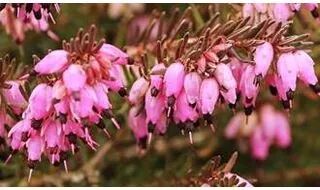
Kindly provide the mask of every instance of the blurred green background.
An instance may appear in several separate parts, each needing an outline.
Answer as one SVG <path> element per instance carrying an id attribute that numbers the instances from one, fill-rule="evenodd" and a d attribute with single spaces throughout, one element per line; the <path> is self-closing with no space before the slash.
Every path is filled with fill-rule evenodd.
<path id="1" fill-rule="evenodd" d="M 66 175 L 62 167 L 55 167 L 50 165 L 46 159 L 36 168 L 31 185 L 40 186 L 164 186 L 176 185 L 175 180 L 186 176 L 190 169 L 195 172 L 211 158 L 216 155 L 221 155 L 226 162 L 233 152 L 237 150 L 237 143 L 225 139 L 222 134 L 225 127 L 232 114 L 229 109 L 220 109 L 215 115 L 216 132 L 214 135 L 209 128 L 201 128 L 194 134 L 195 144 L 191 146 L 186 136 L 182 136 L 176 127 L 170 127 L 167 136 L 154 138 L 151 148 L 144 157 L 139 156 L 136 151 L 135 140 L 131 132 L 126 125 L 126 120 L 125 116 L 128 108 L 124 100 L 115 95 L 117 118 L 123 126 L 123 130 L 117 132 L 113 130 L 113 140 L 108 140 L 101 131 L 95 131 L 101 135 L 96 135 L 97 139 L 101 146 L 96 153 L 83 146 L 79 153 L 68 161 L 70 173 Z M 295 97 L 294 106 L 290 118 L 293 134 L 293 146 L 288 150 L 280 150 L 272 147 L 269 158 L 262 163 L 252 160 L 249 153 L 241 152 L 233 171 L 245 177 L 258 179 L 256 186 L 320 186 L 320 134 L 319 119 L 320 103 L 318 98 L 314 96 L 310 90 L 305 87 L 299 86 Z M 122 11 L 117 11 L 113 14 L 108 4 L 61 4 L 61 14 L 55 14 L 56 24 L 51 24 L 51 29 L 62 39 L 68 39 L 76 34 L 79 27 L 88 28 L 92 23 L 98 27 L 98 36 L 107 38 L 107 42 L 123 47 L 126 42 L 128 19 L 134 14 L 138 15 L 151 13 L 153 9 L 172 11 L 174 7 L 186 8 L 189 4 L 147 4 L 139 5 L 140 9 L 131 7 L 127 4 L 122 7 Z M 6 52 L 25 64 L 32 64 L 32 55 L 36 54 L 40 57 L 44 56 L 48 49 L 55 49 L 60 48 L 61 42 L 52 41 L 44 34 L 39 34 L 31 31 L 26 34 L 26 38 L 23 44 L 18 47 L 0 26 L 0 53 L 2 57 Z M 7 166 L 0 162 L 0 186 L 27 186 L 26 179 L 28 169 L 22 156 L 16 155 Z M 290 32 L 294 34 L 311 33 L 311 39 L 315 44 L 312 49 L 312 56 L 317 64 L 320 60 L 319 27 L 308 13 L 303 12 L 294 17 L 294 23 Z M 220 11 L 223 17 L 237 12 L 233 5 L 227 4 L 216 4 L 215 9 Z M 257 102 L 270 102 L 281 110 L 281 106 L 265 91 Z M 1 161 L 5 159 L 9 152 L 0 152 Z M 316 64 L 316 69 L 320 75 L 319 66 Z M 205 3 L 197 6 L 206 7 Z M 116 18 L 112 18 L 115 14 L 119 14 Z M 135 14 L 133 9 L 137 9 Z"/>

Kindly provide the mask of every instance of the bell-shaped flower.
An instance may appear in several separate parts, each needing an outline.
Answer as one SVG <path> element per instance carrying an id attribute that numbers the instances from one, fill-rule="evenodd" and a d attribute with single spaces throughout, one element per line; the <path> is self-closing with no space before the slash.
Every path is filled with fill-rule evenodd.
<path id="1" fill-rule="evenodd" d="M 287 148 L 291 145 L 292 141 L 291 134 L 291 129 L 287 118 L 284 114 L 280 113 L 277 113 L 276 118 L 275 120 L 277 125 L 275 135 L 275 144 L 281 148 Z"/>
<path id="2" fill-rule="evenodd" d="M 20 89 L 21 87 L 21 86 L 18 82 L 12 81 L 7 81 L 7 85 L 8 83 L 11 87 L 8 89 L 4 88 L 3 90 L 2 88 L 2 93 L 5 99 L 7 104 L 11 107 L 16 114 L 21 114 L 24 108 L 25 109 L 27 106 L 27 102 L 23 96 Z"/>
<path id="3" fill-rule="evenodd" d="M 165 110 L 165 98 L 163 94 L 161 93 L 157 96 L 156 97 L 152 96 L 152 90 L 153 89 L 149 88 L 145 96 L 145 103 L 146 119 L 147 123 L 151 122 L 152 124 L 156 125 L 156 124 L 161 117 Z"/>
<path id="4" fill-rule="evenodd" d="M 185 74 L 184 66 L 182 63 L 178 62 L 171 64 L 167 69 L 164 76 L 165 93 L 166 97 L 170 97 L 172 96 L 176 99 L 179 95 L 183 87 L 184 80 Z"/>
<path id="5" fill-rule="evenodd" d="M 41 60 L 35 65 L 34 69 L 37 73 L 42 74 L 51 74 L 62 71 L 68 64 L 68 52 L 64 50 L 54 50 L 49 53 Z"/>
<path id="6" fill-rule="evenodd" d="M 264 43 L 256 47 L 255 54 L 254 52 L 255 70 L 255 75 L 257 76 L 261 75 L 263 77 L 266 75 L 269 68 L 271 64 L 273 59 L 274 53 L 272 45 L 268 42 L 264 42 Z"/>
<path id="7" fill-rule="evenodd" d="M 264 161 L 268 156 L 269 154 L 269 148 L 270 146 L 269 141 L 267 141 L 264 137 L 262 129 L 260 126 L 255 126 L 257 127 L 256 130 L 254 130 L 253 134 L 250 139 L 251 151 L 252 157 L 258 160 Z"/>
<path id="8" fill-rule="evenodd" d="M 197 72 L 193 72 L 186 74 L 184 81 L 184 89 L 186 93 L 187 97 L 187 99 L 190 105 L 194 105 L 195 106 L 199 100 L 199 96 L 201 84 L 202 80 L 200 76 Z"/>
<path id="9" fill-rule="evenodd" d="M 294 91 L 295 91 L 296 87 L 296 80 L 298 75 L 299 69 L 297 62 L 295 59 L 295 56 L 291 53 L 284 53 L 280 55 L 280 56 L 277 63 L 277 71 L 283 84 L 284 89 L 287 91 L 291 90 Z"/>
<path id="10" fill-rule="evenodd" d="M 130 103 L 134 104 L 138 104 L 143 100 L 144 96 L 147 91 L 149 87 L 149 83 L 144 77 L 140 77 L 140 78 L 136 80 L 133 84 L 131 89 L 129 93 L 129 99 Z"/>
<path id="11" fill-rule="evenodd" d="M 40 135 L 36 132 L 34 133 L 32 133 L 32 134 L 26 143 L 27 150 L 28 156 L 28 160 L 33 161 L 39 161 L 41 160 L 41 156 L 44 150 L 44 144 L 43 140 Z"/>
<path id="12" fill-rule="evenodd" d="M 215 106 L 216 103 L 219 97 L 219 86 L 217 82 L 214 78 L 207 78 L 202 81 L 200 89 L 200 102 L 201 110 L 202 114 L 212 114 L 214 110 Z"/>
<path id="13" fill-rule="evenodd" d="M 315 64 L 311 57 L 304 51 L 300 50 L 294 52 L 293 55 L 298 65 L 298 77 L 307 85 L 316 85 L 316 84 L 318 81 L 316 74 L 315 75 L 314 64 Z"/>
<path id="14" fill-rule="evenodd" d="M 142 149 L 146 149 L 147 143 L 148 134 L 148 130 L 146 120 L 146 114 L 142 111 L 143 112 L 139 112 L 139 107 L 132 107 L 129 112 L 128 119 L 128 123 L 129 127 L 133 132 L 135 137 L 138 142 L 138 144 Z"/>
<path id="15" fill-rule="evenodd" d="M 175 120 L 176 124 L 181 123 L 183 123 L 187 121 L 196 122 L 198 119 L 199 118 L 199 114 L 196 109 L 191 107 L 188 102 L 186 93 L 183 89 L 182 91 L 177 99 L 176 104 L 176 109 L 174 113 L 174 122 Z"/>
<path id="16" fill-rule="evenodd" d="M 236 89 L 237 85 L 237 83 L 232 73 L 232 71 L 229 66 L 223 63 L 219 63 L 218 65 L 217 63 L 216 71 L 215 69 L 214 75 L 217 81 L 224 90 Z"/>
<path id="17" fill-rule="evenodd" d="M 85 72 L 82 67 L 82 66 L 74 64 L 71 64 L 68 68 L 68 69 L 63 72 L 63 80 L 64 84 L 70 93 L 71 92 L 76 91 L 80 91 L 86 83 L 87 77 L 86 73 Z"/>
<path id="18" fill-rule="evenodd" d="M 96 57 L 102 63 L 112 63 L 122 65 L 126 65 L 128 62 L 128 55 L 121 50 L 114 46 L 110 44 L 103 44 L 99 50 Z"/>
<path id="19" fill-rule="evenodd" d="M 29 104 L 28 109 L 30 112 L 32 118 L 36 120 L 39 120 L 46 116 L 48 113 L 48 112 L 52 105 L 51 103 L 52 99 L 52 87 L 46 84 L 42 83 L 38 85 L 32 92 L 29 99 Z"/>

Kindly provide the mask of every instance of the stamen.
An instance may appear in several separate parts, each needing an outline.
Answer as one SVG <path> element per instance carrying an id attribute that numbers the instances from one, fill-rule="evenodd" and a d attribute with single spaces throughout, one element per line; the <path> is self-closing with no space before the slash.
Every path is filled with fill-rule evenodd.
<path id="1" fill-rule="evenodd" d="M 65 159 L 63 162 L 64 164 L 65 172 L 68 173 L 68 169 L 67 162 Z"/>
<path id="2" fill-rule="evenodd" d="M 29 170 L 28 183 L 30 183 L 32 177 L 33 169 L 31 169 Z"/>

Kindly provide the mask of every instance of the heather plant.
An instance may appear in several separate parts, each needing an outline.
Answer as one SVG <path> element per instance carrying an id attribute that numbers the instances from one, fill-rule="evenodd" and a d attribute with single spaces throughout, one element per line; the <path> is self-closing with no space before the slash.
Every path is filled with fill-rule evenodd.
<path id="1" fill-rule="evenodd" d="M 7 52 L 16 56 L 5 56 L 0 61 L 0 155 L 3 162 L 0 166 L 0 185 L 64 186 L 69 185 L 162 185 L 216 187 L 234 186 L 245 187 L 267 183 L 278 175 L 265 174 L 262 168 L 273 168 L 274 151 L 282 148 L 284 154 L 294 157 L 298 130 L 305 120 L 317 112 L 304 113 L 302 99 L 307 98 L 314 102 L 307 109 L 315 109 L 320 91 L 316 66 L 318 58 L 313 51 L 317 42 L 314 31 L 305 29 L 296 33 L 298 23 L 307 24 L 301 14 L 312 16 L 308 22 L 314 22 L 310 27 L 318 26 L 318 4 L 278 4 L 184 5 L 170 10 L 166 7 L 141 4 L 119 5 L 86 4 L 74 5 L 35 3 L 8 3 L 0 5 L 0 21 L 6 34 L 0 34 L 6 37 L 10 36 L 10 45 L 0 47 L 1 52 Z M 49 37 L 42 40 L 38 32 L 45 32 Z M 233 152 L 227 164 L 220 164 Z M 88 15 L 86 19 L 73 19 L 84 15 Z M 143 181 L 135 181 L 140 175 Z M 128 175 L 132 178 L 123 181 Z M 13 175 L 11 170 L 18 171 Z M 18 61 L 8 57 L 16 57 Z"/>

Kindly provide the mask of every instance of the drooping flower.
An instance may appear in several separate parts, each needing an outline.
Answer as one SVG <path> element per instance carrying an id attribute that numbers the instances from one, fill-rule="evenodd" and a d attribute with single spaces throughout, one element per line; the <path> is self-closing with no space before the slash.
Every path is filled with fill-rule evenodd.
<path id="1" fill-rule="evenodd" d="M 270 147 L 274 145 L 280 148 L 284 149 L 289 147 L 292 143 L 291 130 L 287 117 L 282 113 L 277 111 L 269 104 L 265 104 L 257 112 L 253 112 L 247 123 L 245 121 L 245 114 L 241 112 L 236 114 L 228 123 L 224 134 L 226 138 L 231 139 L 241 139 L 246 142 L 248 147 L 250 148 L 250 152 L 253 158 L 261 161 L 266 160 L 269 154 Z"/>
<path id="2" fill-rule="evenodd" d="M 92 127 L 97 126 L 101 128 L 108 136 L 109 134 L 103 122 L 102 118 L 110 119 L 117 129 L 120 127 L 112 112 L 112 104 L 109 99 L 109 89 L 114 89 L 107 81 L 119 80 L 116 75 L 111 76 L 113 66 L 117 64 L 127 64 L 127 56 L 119 49 L 108 44 L 104 51 L 99 51 L 103 46 L 104 40 L 97 43 L 93 37 L 95 36 L 95 28 L 93 25 L 89 32 L 84 34 L 85 38 L 79 34 L 76 39 L 85 41 L 85 44 L 90 44 L 90 46 L 86 46 L 86 52 L 82 47 L 74 48 L 77 41 L 64 42 L 63 46 L 64 50 L 55 50 L 51 52 L 36 64 L 33 72 L 30 73 L 30 77 L 36 76 L 41 78 L 41 82 L 33 90 L 28 101 L 28 106 L 23 115 L 23 120 L 16 124 L 9 133 L 9 137 L 13 153 L 17 151 L 21 151 L 25 145 L 28 150 L 28 159 L 33 163 L 29 165 L 31 173 L 36 162 L 40 161 L 41 156 L 45 155 L 53 165 L 63 162 L 66 170 L 67 168 L 65 154 L 70 151 L 74 154 L 78 148 L 78 139 L 87 144 L 94 151 L 99 144 L 93 140 Z"/>
<path id="3" fill-rule="evenodd" d="M 25 38 L 25 32 L 30 31 L 34 31 L 38 33 L 42 32 L 47 34 L 52 40 L 58 41 L 59 37 L 52 31 L 50 30 L 48 20 L 49 18 L 55 23 L 51 12 L 50 12 L 52 4 L 45 4 L 31 3 L 29 4 L 17 3 L 15 4 L 2 4 L 0 12 L 0 23 L 6 28 L 6 33 L 12 37 L 15 42 L 19 44 L 23 42 Z M 60 11 L 59 5 L 55 4 L 56 9 Z"/>

